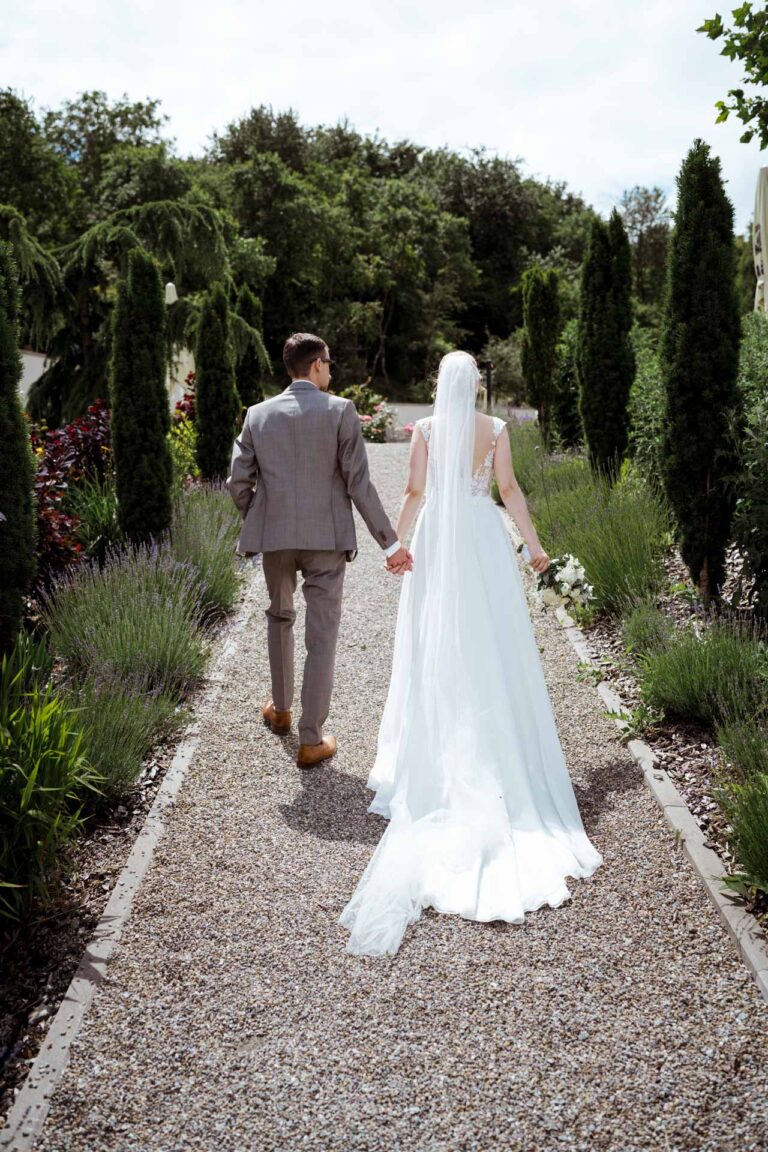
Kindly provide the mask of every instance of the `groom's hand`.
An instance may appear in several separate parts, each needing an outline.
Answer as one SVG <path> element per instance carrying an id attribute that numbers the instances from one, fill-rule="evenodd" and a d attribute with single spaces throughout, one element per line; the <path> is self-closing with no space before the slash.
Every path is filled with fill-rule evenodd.
<path id="1" fill-rule="evenodd" d="M 389 572 L 396 575 L 401 575 L 408 571 L 412 570 L 413 561 L 411 553 L 406 548 L 402 547 L 386 559 L 386 567 Z"/>

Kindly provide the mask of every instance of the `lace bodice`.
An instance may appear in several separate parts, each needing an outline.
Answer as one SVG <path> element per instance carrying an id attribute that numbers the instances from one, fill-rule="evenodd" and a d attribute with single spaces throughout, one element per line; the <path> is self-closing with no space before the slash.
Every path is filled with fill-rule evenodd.
<path id="1" fill-rule="evenodd" d="M 497 417 L 493 417 L 492 443 L 483 461 L 473 475 L 471 485 L 471 493 L 473 497 L 483 497 L 489 495 L 491 482 L 493 475 L 493 462 L 496 443 L 501 432 L 505 426 L 505 422 Z M 427 445 L 429 445 L 432 417 L 424 417 L 416 422 L 415 426 L 419 428 Z"/>

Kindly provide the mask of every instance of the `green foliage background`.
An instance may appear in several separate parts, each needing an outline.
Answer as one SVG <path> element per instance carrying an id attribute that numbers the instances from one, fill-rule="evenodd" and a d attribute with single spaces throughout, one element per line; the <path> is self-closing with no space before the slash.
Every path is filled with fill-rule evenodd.
<path id="1" fill-rule="evenodd" d="M 35 515 L 33 500 L 33 460 L 28 430 L 19 401 L 18 386 L 21 375 L 21 363 L 18 341 L 18 296 L 16 268 L 9 245 L 0 242 L 0 515 L 0 652 L 12 648 L 23 615 L 24 597 L 34 573 Z"/>
<path id="2" fill-rule="evenodd" d="M 171 520 L 172 461 L 168 439 L 170 420 L 165 382 L 164 347 L 165 306 L 159 274 L 153 259 L 138 248 L 130 254 L 126 279 L 119 282 L 117 304 L 114 314 L 114 334 L 110 393 L 112 442 L 120 526 L 127 538 L 137 543 L 160 535 L 169 527 Z"/>
<path id="3" fill-rule="evenodd" d="M 204 156 L 182 159 L 174 154 L 157 101 L 110 101 L 103 92 L 89 91 L 41 115 L 22 95 L 0 90 L 0 236 L 12 240 L 22 275 L 22 339 L 51 353 L 52 365 L 30 395 L 29 410 L 52 425 L 71 418 L 106 390 L 116 286 L 131 248 L 143 247 L 157 260 L 163 279 L 175 282 L 180 300 L 168 309 L 167 357 L 175 345 L 195 346 L 203 297 L 215 281 L 225 292 L 239 377 L 247 400 L 282 383 L 281 349 L 291 330 L 320 331 L 339 363 L 333 377 L 340 388 L 370 380 L 389 398 L 418 398 L 442 353 L 459 344 L 480 355 L 490 339 L 506 341 L 522 326 L 520 278 L 533 261 L 557 270 L 568 289 L 566 311 L 570 309 L 593 210 L 563 184 L 526 178 L 519 162 L 477 150 L 464 154 L 361 135 L 345 122 L 330 126 L 303 127 L 293 114 L 257 107 L 215 134 Z"/>

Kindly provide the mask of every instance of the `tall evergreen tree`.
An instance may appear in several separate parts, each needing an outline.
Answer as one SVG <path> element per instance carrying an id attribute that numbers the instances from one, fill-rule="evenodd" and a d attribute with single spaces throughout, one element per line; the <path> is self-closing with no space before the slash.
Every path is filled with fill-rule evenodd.
<path id="1" fill-rule="evenodd" d="M 554 380 L 553 420 L 560 440 L 565 448 L 577 448 L 582 441 L 583 433 L 579 411 L 579 393 L 576 366 L 577 332 L 577 321 L 574 317 L 564 328 L 557 346 L 557 359 Z"/>
<path id="2" fill-rule="evenodd" d="M 628 445 L 628 399 L 635 372 L 635 359 L 630 337 L 632 322 L 631 295 L 631 252 L 620 215 L 615 209 L 608 224 L 598 219 L 592 224 L 586 257 L 582 269 L 578 332 L 577 365 L 580 393 L 579 403 L 590 463 L 593 469 L 615 479 Z"/>
<path id="3" fill-rule="evenodd" d="M 18 334 L 19 299 L 16 268 L 10 245 L 0 241 L 0 650 L 5 651 L 13 645 L 23 616 L 25 595 L 35 571 L 34 551 L 36 527 L 33 491 L 34 465 L 28 432 L 22 411 L 18 389 L 22 371 Z"/>
<path id="4" fill-rule="evenodd" d="M 552 406 L 554 398 L 555 371 L 557 360 L 557 343 L 560 332 L 559 278 L 556 271 L 533 264 L 524 274 L 522 279 L 523 313 L 524 324 L 521 349 L 522 369 L 526 385 L 529 402 L 538 409 L 538 419 L 545 445 L 549 446 L 552 428 Z"/>
<path id="5" fill-rule="evenodd" d="M 225 478 L 228 474 L 233 441 L 241 408 L 236 388 L 233 351 L 230 332 L 228 307 L 226 294 L 222 284 L 216 284 L 203 302 L 199 324 L 196 354 L 196 450 L 197 462 L 203 477 L 209 480 Z"/>
<path id="6" fill-rule="evenodd" d="M 270 370 L 269 360 L 263 342 L 263 318 L 261 301 L 256 297 L 247 284 L 243 284 L 238 294 L 236 310 L 245 327 L 243 334 L 244 347 L 237 360 L 236 371 L 236 386 L 243 406 L 248 407 L 264 399 L 261 380 Z"/>
<path id="7" fill-rule="evenodd" d="M 733 240 L 733 209 L 722 184 L 720 162 L 701 139 L 695 141 L 678 175 L 678 201 L 671 244 L 661 349 L 661 363 L 666 395 L 666 417 L 661 451 L 662 481 L 677 522 L 681 554 L 705 601 L 718 597 L 724 576 L 724 561 L 734 507 L 734 496 L 725 479 L 737 469 L 735 451 L 727 431 L 730 419 L 738 429 L 743 419 L 737 382 L 740 335 L 740 314 L 735 279 L 735 252 Z"/>
<path id="8" fill-rule="evenodd" d="M 154 259 L 142 248 L 130 251 L 126 278 L 119 280 L 113 323 L 113 340 L 110 387 L 112 440 L 120 525 L 130 540 L 141 542 L 157 536 L 170 527 L 171 507 L 172 461 L 167 437 L 170 426 L 169 404 L 165 378 L 165 305 L 161 276 Z"/>

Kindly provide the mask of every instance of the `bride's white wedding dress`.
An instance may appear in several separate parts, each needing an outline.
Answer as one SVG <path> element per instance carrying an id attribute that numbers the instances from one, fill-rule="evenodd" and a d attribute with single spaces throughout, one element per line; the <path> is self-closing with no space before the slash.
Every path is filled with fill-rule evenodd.
<path id="1" fill-rule="evenodd" d="M 470 399 L 445 387 L 442 368 L 434 417 L 419 422 L 414 435 L 424 435 L 429 453 L 426 501 L 417 521 L 412 542 L 413 571 L 403 577 L 396 630 L 392 677 L 379 734 L 377 755 L 367 786 L 376 791 L 369 810 L 389 818 L 389 824 L 339 922 L 351 931 L 346 950 L 360 954 L 396 953 L 406 927 L 427 906 L 474 920 L 522 922 L 525 912 L 547 904 L 555 908 L 570 896 L 564 877 L 589 877 L 603 860 L 585 833 L 558 736 L 513 546 L 490 492 L 495 445 L 505 423 L 495 419 L 492 447 L 477 473 L 471 474 L 474 427 L 474 378 Z M 451 465 L 452 453 L 459 453 L 463 466 Z"/>

